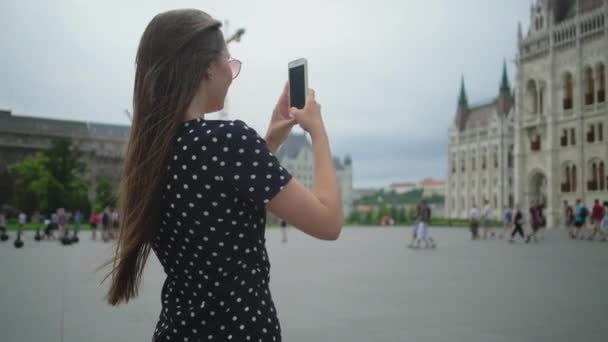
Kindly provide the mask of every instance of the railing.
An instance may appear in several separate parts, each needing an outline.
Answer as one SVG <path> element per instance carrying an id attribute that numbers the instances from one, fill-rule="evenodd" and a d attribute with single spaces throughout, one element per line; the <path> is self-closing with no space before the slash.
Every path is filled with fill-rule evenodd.
<path id="1" fill-rule="evenodd" d="M 582 17 L 580 21 L 579 28 L 581 36 L 590 35 L 599 32 L 604 29 L 605 23 L 605 18 L 603 13 L 592 13 Z"/>
<path id="2" fill-rule="evenodd" d="M 524 58 L 536 55 L 548 51 L 549 48 L 562 46 L 573 42 L 577 39 L 603 32 L 605 25 L 605 16 L 603 8 L 599 8 L 589 13 L 566 21 L 556 26 L 548 33 L 540 32 L 526 39 L 520 46 L 521 57 Z"/>
<path id="3" fill-rule="evenodd" d="M 561 45 L 573 41 L 576 37 L 576 23 L 565 23 L 555 27 L 553 31 L 553 41 L 554 45 Z"/>

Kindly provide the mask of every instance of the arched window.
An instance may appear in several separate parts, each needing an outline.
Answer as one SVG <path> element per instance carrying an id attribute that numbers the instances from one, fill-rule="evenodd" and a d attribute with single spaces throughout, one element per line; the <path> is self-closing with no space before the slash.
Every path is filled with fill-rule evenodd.
<path id="1" fill-rule="evenodd" d="M 590 67 L 586 67 L 585 70 L 585 104 L 588 105 L 592 105 L 595 101 L 595 82 L 593 74 L 593 69 Z"/>
<path id="2" fill-rule="evenodd" d="M 538 110 L 538 103 L 537 96 L 538 94 L 536 82 L 533 80 L 529 80 L 526 86 L 526 101 L 525 99 L 527 113 L 530 114 L 537 114 Z"/>
<path id="3" fill-rule="evenodd" d="M 562 178 L 561 191 L 565 193 L 567 193 L 571 191 L 571 169 L 570 165 L 566 165 L 562 170 L 563 170 L 562 174 Z"/>
<path id="4" fill-rule="evenodd" d="M 606 94 L 606 74 L 605 67 L 603 63 L 600 63 L 598 67 L 597 76 L 598 74 L 598 84 L 597 101 L 601 103 L 605 102 Z"/>
<path id="5" fill-rule="evenodd" d="M 576 165 L 572 165 L 570 172 L 570 176 L 571 192 L 576 192 L 577 190 L 577 170 Z"/>
<path id="6" fill-rule="evenodd" d="M 606 190 L 606 178 L 604 166 L 604 162 L 603 161 L 599 163 L 598 173 L 599 181 L 599 190 Z"/>
<path id="7" fill-rule="evenodd" d="M 589 171 L 588 190 L 591 191 L 605 190 L 606 184 L 605 166 L 604 162 L 598 159 L 594 159 L 589 162 Z"/>
<path id="8" fill-rule="evenodd" d="M 571 73 L 567 72 L 564 77 L 564 81 L 563 108 L 565 110 L 569 110 L 573 108 L 573 78 Z"/>

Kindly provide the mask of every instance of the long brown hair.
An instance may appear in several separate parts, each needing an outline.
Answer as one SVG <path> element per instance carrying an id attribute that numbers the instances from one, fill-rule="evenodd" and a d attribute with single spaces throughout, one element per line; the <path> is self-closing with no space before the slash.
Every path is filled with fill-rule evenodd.
<path id="1" fill-rule="evenodd" d="M 168 11 L 156 15 L 147 26 L 141 38 L 137 53 L 133 100 L 133 116 L 119 190 L 120 230 L 114 257 L 99 268 L 112 264 L 111 272 L 103 279 L 111 278 L 111 285 L 107 297 L 109 303 L 114 306 L 137 296 L 144 266 L 151 249 L 151 242 L 160 225 L 161 188 L 165 175 L 165 165 L 171 151 L 174 135 L 202 81 L 208 77 L 207 72 L 210 64 L 220 56 L 225 47 L 225 42 L 220 29 L 221 24 L 202 11 L 190 9 Z"/>

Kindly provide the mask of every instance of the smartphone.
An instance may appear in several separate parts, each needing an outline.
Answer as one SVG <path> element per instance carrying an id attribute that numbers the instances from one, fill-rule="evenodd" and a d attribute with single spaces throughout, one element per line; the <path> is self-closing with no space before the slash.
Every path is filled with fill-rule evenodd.
<path id="1" fill-rule="evenodd" d="M 306 101 L 306 95 L 308 87 L 307 62 L 306 58 L 302 58 L 289 62 L 288 67 L 289 72 L 290 100 L 290 107 L 294 107 L 300 109 L 304 108 Z"/>

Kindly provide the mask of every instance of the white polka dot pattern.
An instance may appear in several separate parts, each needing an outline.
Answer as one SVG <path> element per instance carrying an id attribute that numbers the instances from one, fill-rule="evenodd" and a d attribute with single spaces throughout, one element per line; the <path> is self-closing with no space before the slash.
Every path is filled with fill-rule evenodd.
<path id="1" fill-rule="evenodd" d="M 268 149 L 265 142 L 256 132 L 241 121 L 203 120 L 198 119 L 183 123 L 177 132 L 172 154 L 167 163 L 165 182 L 162 186 L 161 226 L 151 245 L 167 275 L 161 294 L 162 309 L 154 334 L 154 341 L 281 341 L 281 331 L 274 304 L 269 289 L 269 277 L 270 265 L 266 251 L 264 234 L 266 219 L 265 207 L 292 177 Z"/>

